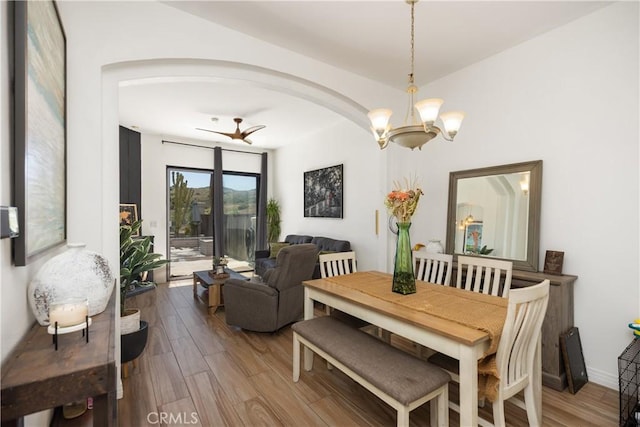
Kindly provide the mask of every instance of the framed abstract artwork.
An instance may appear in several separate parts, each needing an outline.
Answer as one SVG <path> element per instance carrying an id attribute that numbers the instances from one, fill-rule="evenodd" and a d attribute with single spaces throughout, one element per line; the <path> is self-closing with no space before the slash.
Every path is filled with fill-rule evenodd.
<path id="1" fill-rule="evenodd" d="M 304 217 L 343 218 L 343 164 L 305 172 L 304 173 Z"/>
<path id="2" fill-rule="evenodd" d="M 66 38 L 55 2 L 50 1 L 26 2 L 14 2 L 15 22 L 15 118 L 14 164 L 15 184 L 14 190 L 15 204 L 18 208 L 21 233 L 14 241 L 14 261 L 16 266 L 25 266 L 31 257 L 65 242 L 67 233 L 66 222 Z"/>

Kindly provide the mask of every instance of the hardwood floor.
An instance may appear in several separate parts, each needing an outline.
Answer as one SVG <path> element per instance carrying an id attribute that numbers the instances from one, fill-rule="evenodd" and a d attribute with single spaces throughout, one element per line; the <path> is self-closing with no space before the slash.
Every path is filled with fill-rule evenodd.
<path id="1" fill-rule="evenodd" d="M 216 426 L 392 426 L 396 424 L 395 411 L 336 369 L 329 371 L 318 356 L 311 372 L 302 371 L 299 383 L 292 382 L 292 336 L 290 326 L 273 334 L 248 332 L 225 324 L 224 307 L 211 317 L 202 302 L 193 298 L 191 280 L 157 286 L 152 301 L 141 307 L 143 319 L 148 321 L 150 326 L 148 346 L 135 367 L 129 367 L 129 376 L 123 380 L 124 396 L 118 403 L 118 422 L 121 427 L 167 425 Z M 545 426 L 614 426 L 618 424 L 618 392 L 589 382 L 575 395 L 543 388 L 543 421 Z M 507 426 L 527 425 L 526 412 L 507 402 L 506 407 Z M 430 405 L 426 404 L 410 413 L 411 426 L 428 425 Z M 490 404 L 479 410 L 482 417 L 491 420 Z M 394 345 L 410 347 L 410 343 L 394 336 Z M 457 413 L 450 411 L 450 425 L 458 425 Z M 451 399 L 457 399 L 456 385 L 451 385 Z"/>

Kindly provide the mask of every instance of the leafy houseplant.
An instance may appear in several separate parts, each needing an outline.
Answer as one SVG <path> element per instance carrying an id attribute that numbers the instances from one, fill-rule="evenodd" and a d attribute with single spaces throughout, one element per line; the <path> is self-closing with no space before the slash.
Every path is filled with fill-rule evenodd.
<path id="1" fill-rule="evenodd" d="M 146 237 L 136 238 L 136 237 L 143 221 L 139 220 L 129 225 L 120 225 L 120 270 L 121 316 L 125 316 L 125 303 L 128 293 L 140 287 L 147 287 L 154 286 L 154 283 L 145 280 L 148 272 L 165 265 L 170 261 L 161 258 L 163 255 L 151 252 L 151 237 Z"/>
<path id="2" fill-rule="evenodd" d="M 488 255 L 492 253 L 493 251 L 493 249 L 487 248 L 487 245 L 485 245 L 481 248 L 476 250 L 470 250 L 469 252 L 474 254 L 483 255 Z"/>
<path id="3" fill-rule="evenodd" d="M 266 208 L 267 224 L 267 238 L 268 242 L 277 242 L 279 238 L 281 230 L 280 205 L 275 199 L 271 198 L 268 201 Z"/>

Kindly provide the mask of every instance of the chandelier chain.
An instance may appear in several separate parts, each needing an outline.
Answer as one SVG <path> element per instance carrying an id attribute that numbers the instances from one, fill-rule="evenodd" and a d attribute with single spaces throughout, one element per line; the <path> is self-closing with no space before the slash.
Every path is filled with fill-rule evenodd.
<path id="1" fill-rule="evenodd" d="M 410 69 L 409 80 L 410 84 L 414 84 L 414 46 L 415 42 L 414 37 L 414 10 L 415 2 L 411 1 L 411 25 L 410 50 L 411 54 L 410 59 Z"/>

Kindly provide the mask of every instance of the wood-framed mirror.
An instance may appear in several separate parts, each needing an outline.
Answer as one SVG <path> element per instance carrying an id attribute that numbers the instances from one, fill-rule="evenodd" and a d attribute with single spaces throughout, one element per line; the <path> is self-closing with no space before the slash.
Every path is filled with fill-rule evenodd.
<path id="1" fill-rule="evenodd" d="M 449 194 L 447 224 L 446 253 L 453 254 L 455 259 L 459 254 L 509 260 L 513 262 L 513 269 L 538 272 L 540 210 L 541 206 L 542 160 L 451 172 L 449 180 Z"/>

